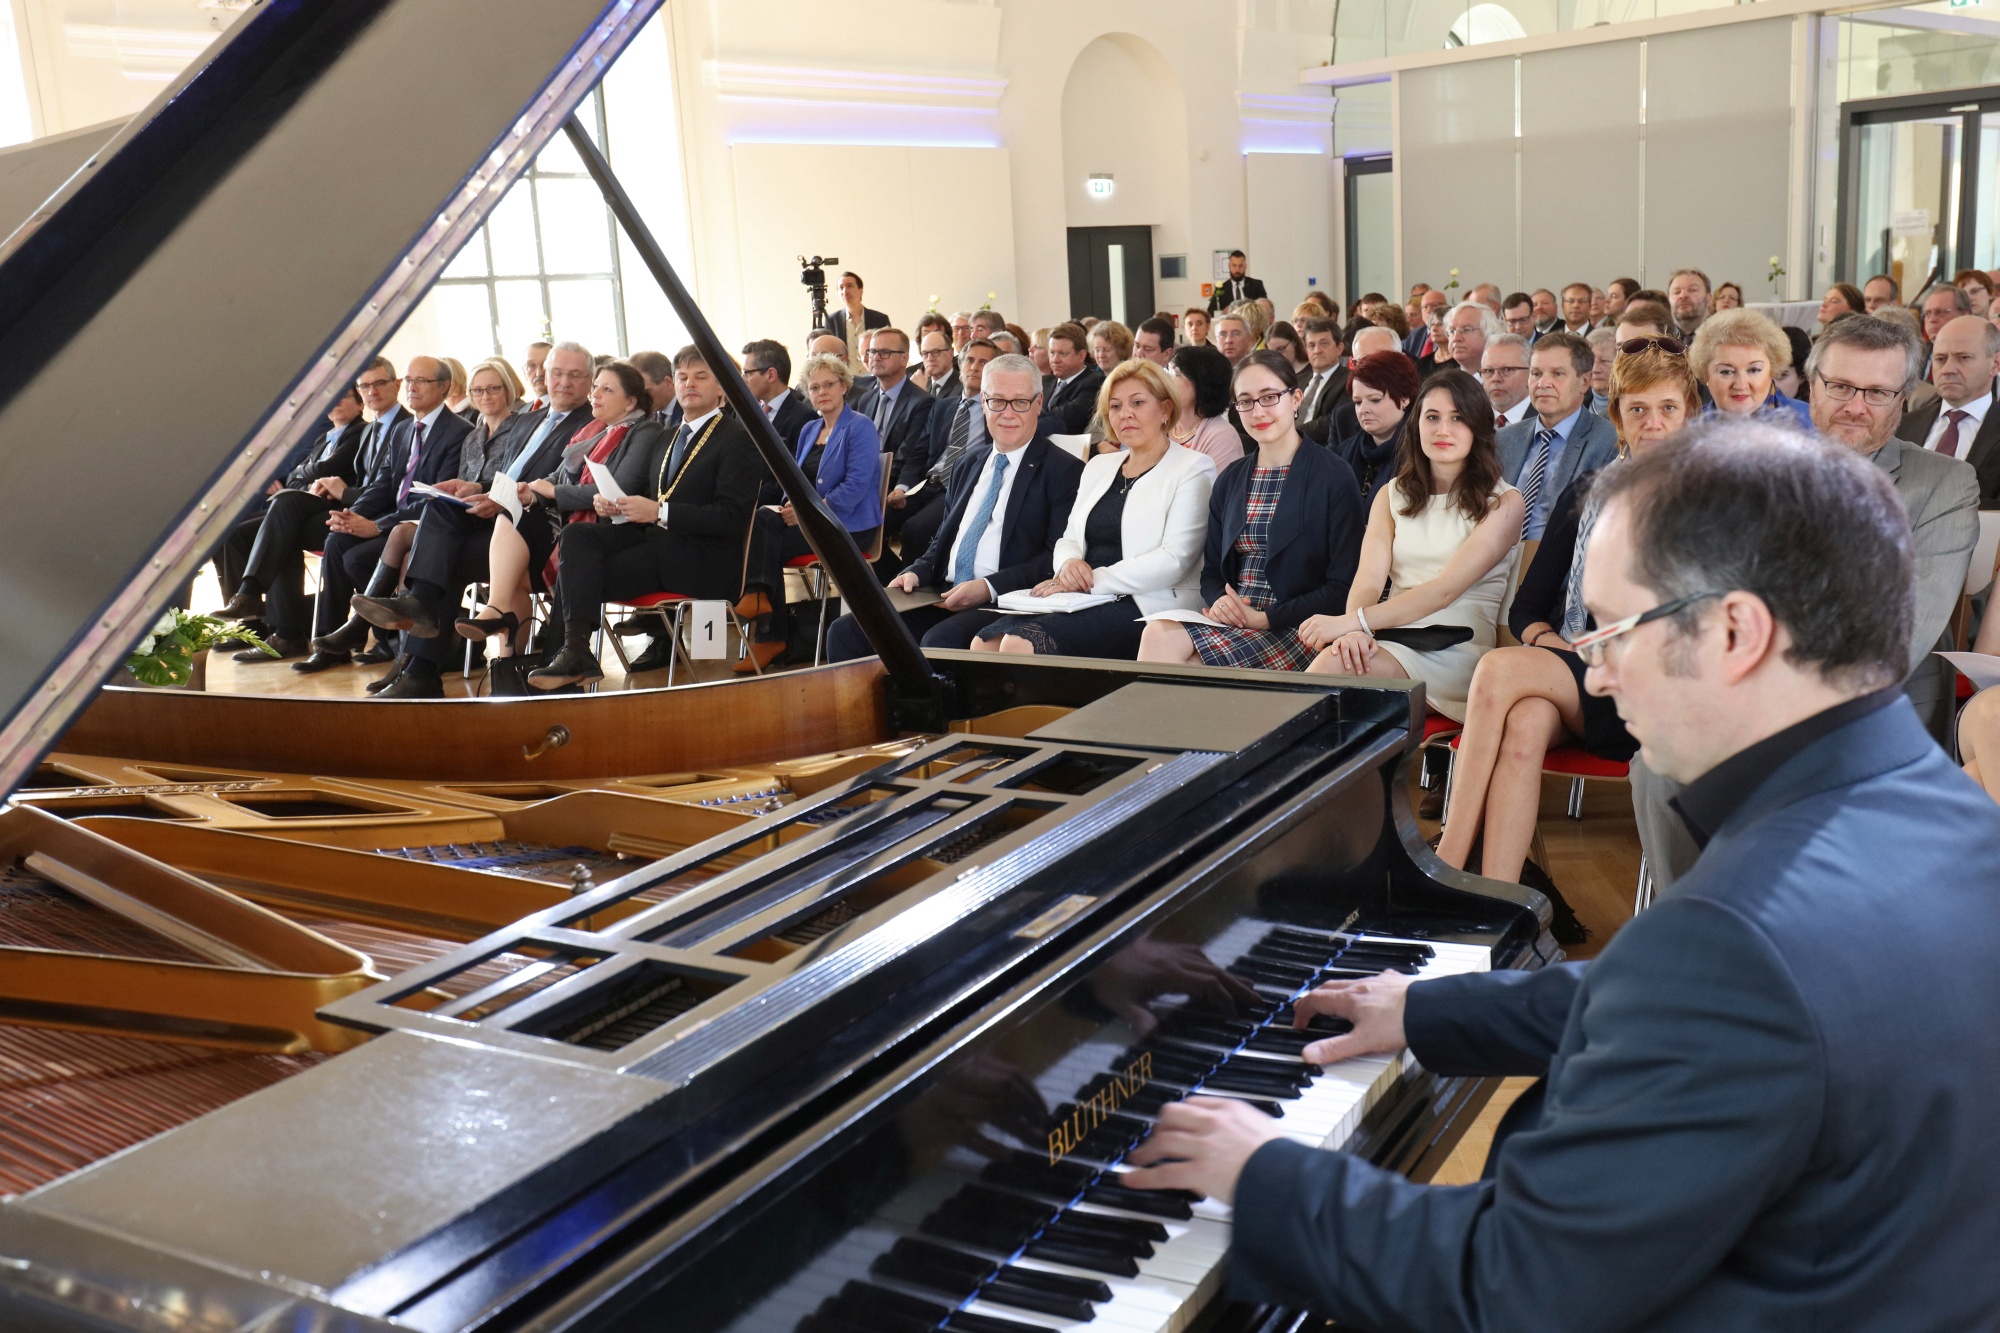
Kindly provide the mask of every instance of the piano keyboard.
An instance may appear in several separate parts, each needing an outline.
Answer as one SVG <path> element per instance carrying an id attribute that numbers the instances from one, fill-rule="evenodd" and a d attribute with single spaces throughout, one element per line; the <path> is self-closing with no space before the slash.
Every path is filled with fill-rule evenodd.
<path id="1" fill-rule="evenodd" d="M 1340 1148 L 1415 1062 L 1409 1055 L 1365 1057 L 1322 1068 L 1307 1065 L 1299 1052 L 1310 1042 L 1345 1030 L 1345 1023 L 1318 1018 L 1307 1032 L 1293 1030 L 1291 1001 L 1317 984 L 1394 969 L 1426 978 L 1487 969 L 1490 950 L 1475 946 L 1319 931 L 1241 920 L 1205 951 L 1257 994 L 1226 1018 L 1188 1004 L 1153 1007 L 1159 1026 L 1134 1045 L 1101 1040 L 1079 1044 L 1034 1081 L 1052 1113 L 1049 1145 L 1023 1142 L 1001 1157 L 957 1147 L 942 1168 L 907 1186 L 866 1225 L 856 1227 L 737 1321 L 736 1330 L 790 1328 L 799 1333 L 1034 1333 L 1085 1328 L 1129 1333 L 1181 1331 L 1219 1294 L 1230 1237 L 1229 1207 L 1182 1191 L 1133 1191 L 1119 1184 L 1126 1154 L 1147 1135 L 1164 1103 L 1194 1094 L 1243 1098 L 1277 1116 L 1286 1137 L 1317 1148 Z"/>

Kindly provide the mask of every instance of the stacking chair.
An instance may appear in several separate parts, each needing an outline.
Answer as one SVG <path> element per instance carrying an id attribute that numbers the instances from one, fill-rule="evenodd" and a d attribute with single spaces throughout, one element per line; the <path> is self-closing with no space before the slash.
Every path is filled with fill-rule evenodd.
<path id="1" fill-rule="evenodd" d="M 628 677 L 632 665 L 618 634 L 610 632 L 608 624 L 612 609 L 635 616 L 657 617 L 668 634 L 669 657 L 667 687 L 673 687 L 677 663 L 685 651 L 691 659 L 693 654 L 684 641 L 687 612 L 696 599 L 685 594 L 663 591 L 639 596 L 627 601 L 607 603 L 601 612 L 600 639 L 608 639 Z M 737 596 L 727 603 L 727 616 L 738 637 L 739 656 L 750 652 L 751 635 L 749 626 L 737 609 L 746 582 L 749 555 L 756 519 L 754 508 L 745 533 Z M 757 675 L 763 674 L 754 654 L 749 654 Z"/>
<path id="2" fill-rule="evenodd" d="M 808 553 L 785 562 L 785 569 L 798 571 L 809 580 L 812 595 L 820 604 L 815 640 L 814 666 L 822 664 L 827 626 L 830 581 L 823 566 L 815 554 Z M 878 529 L 870 548 L 862 554 L 871 565 L 880 558 L 886 541 L 886 499 L 892 488 L 894 453 L 885 452 L 880 455 L 881 489 L 885 521 Z"/>

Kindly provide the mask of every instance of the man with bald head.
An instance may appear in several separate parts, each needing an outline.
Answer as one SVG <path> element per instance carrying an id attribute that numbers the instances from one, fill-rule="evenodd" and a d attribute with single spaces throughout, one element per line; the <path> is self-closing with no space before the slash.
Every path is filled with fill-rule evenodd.
<path id="1" fill-rule="evenodd" d="M 2000 413 L 1993 412 L 1996 372 L 2000 367 L 2000 327 L 1974 315 L 1963 315 L 1945 322 L 1938 330 L 1931 348 L 1929 370 L 1939 400 L 1904 415 L 1896 431 L 1897 438 L 1972 465 L 1978 477 L 1981 508 L 2000 508 Z"/>
<path id="2" fill-rule="evenodd" d="M 1350 352 L 1352 359 L 1357 360 L 1378 352 L 1401 350 L 1401 345 L 1393 330 L 1385 326 L 1373 325 L 1358 330 L 1353 336 Z"/>

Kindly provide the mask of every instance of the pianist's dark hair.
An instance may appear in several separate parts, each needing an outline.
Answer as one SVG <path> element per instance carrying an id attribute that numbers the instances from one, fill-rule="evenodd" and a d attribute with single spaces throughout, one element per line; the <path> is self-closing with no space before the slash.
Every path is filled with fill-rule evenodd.
<path id="1" fill-rule="evenodd" d="M 1633 577 L 1665 602 L 1703 592 L 1743 590 L 1760 597 L 1791 638 L 1787 661 L 1816 668 L 1831 685 L 1848 690 L 1891 686 L 1906 674 L 1915 600 L 1914 554 L 1903 504 L 1886 474 L 1867 459 L 1844 447 L 1766 422 L 1719 414 L 1699 422 L 1668 444 L 1602 470 L 1596 488 L 1605 507 L 1617 501 L 1631 523 Z M 1693 634 L 1714 603 L 1700 602 L 1672 618 L 1677 635 Z"/>

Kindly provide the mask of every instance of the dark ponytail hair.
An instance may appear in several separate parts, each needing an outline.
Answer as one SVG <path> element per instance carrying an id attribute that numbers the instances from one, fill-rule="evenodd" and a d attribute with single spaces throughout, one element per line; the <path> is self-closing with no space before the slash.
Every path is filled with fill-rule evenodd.
<path id="1" fill-rule="evenodd" d="M 1502 477 L 1497 448 L 1494 408 L 1479 380 L 1456 368 L 1434 372 L 1422 383 L 1406 417 L 1398 450 L 1399 458 L 1395 486 L 1403 502 L 1399 510 L 1406 518 L 1419 514 L 1433 495 L 1432 466 L 1420 443 L 1420 423 L 1425 402 L 1433 392 L 1449 393 L 1455 411 L 1469 424 L 1473 437 L 1471 448 L 1450 493 L 1455 506 L 1474 524 L 1484 519 L 1495 504 L 1494 493 Z"/>

